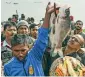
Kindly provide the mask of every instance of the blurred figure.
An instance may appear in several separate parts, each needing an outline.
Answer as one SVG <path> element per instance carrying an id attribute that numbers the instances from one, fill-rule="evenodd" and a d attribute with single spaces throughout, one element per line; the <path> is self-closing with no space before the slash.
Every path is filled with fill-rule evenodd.
<path id="1" fill-rule="evenodd" d="M 4 25 L 2 23 L 1 28 L 1 42 L 5 40 L 4 31 Z"/>
<path id="2" fill-rule="evenodd" d="M 11 22 L 12 20 L 12 18 L 8 18 L 8 21 Z"/>
<path id="3" fill-rule="evenodd" d="M 40 27 L 43 23 L 44 19 L 43 17 L 40 21 L 38 26 Z"/>
<path id="4" fill-rule="evenodd" d="M 30 19 L 32 25 L 33 23 L 34 25 L 35 20 L 32 16 Z"/>
<path id="5" fill-rule="evenodd" d="M 77 20 L 75 24 L 75 29 L 74 34 L 79 34 L 83 35 L 82 29 L 83 27 L 83 22 L 81 20 Z"/>
<path id="6" fill-rule="evenodd" d="M 25 15 L 23 14 L 21 14 L 21 16 L 20 20 L 25 20 Z"/>
<path id="7" fill-rule="evenodd" d="M 74 18 L 73 16 L 70 16 L 71 24 L 71 30 L 74 30 L 75 29 L 75 25 Z"/>
<path id="8" fill-rule="evenodd" d="M 12 15 L 12 20 L 10 21 L 17 23 L 18 21 L 17 15 L 13 14 L 15 15 Z"/>
<path id="9" fill-rule="evenodd" d="M 4 64 L 4 63 L 8 62 L 12 57 L 11 44 L 11 40 L 12 38 L 17 32 L 16 24 L 13 22 L 7 22 L 4 26 L 4 31 L 5 39 L 1 44 L 1 58 L 3 66 Z"/>
<path id="10" fill-rule="evenodd" d="M 26 21 L 29 23 L 27 24 L 31 24 L 31 21 L 29 17 L 28 17 Z"/>

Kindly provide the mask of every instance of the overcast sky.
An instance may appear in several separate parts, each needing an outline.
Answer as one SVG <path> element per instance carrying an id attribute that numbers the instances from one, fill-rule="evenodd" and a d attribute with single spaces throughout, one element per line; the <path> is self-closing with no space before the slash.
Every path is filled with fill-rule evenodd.
<path id="1" fill-rule="evenodd" d="M 44 17 L 45 9 L 48 2 L 51 1 L 51 2 L 54 1 L 64 4 L 67 3 L 71 5 L 71 15 L 75 16 L 74 17 L 75 22 L 77 20 L 82 20 L 84 24 L 84 29 L 85 27 L 85 0 L 1 0 L 1 20 L 4 21 L 2 20 L 7 20 L 8 18 L 12 16 L 12 14 L 16 14 L 16 10 L 18 10 L 18 13 L 19 15 L 23 13 L 26 15 L 26 19 L 28 17 L 34 17 L 37 22 L 39 22 L 40 19 Z M 19 4 L 14 4 L 17 3 Z"/>

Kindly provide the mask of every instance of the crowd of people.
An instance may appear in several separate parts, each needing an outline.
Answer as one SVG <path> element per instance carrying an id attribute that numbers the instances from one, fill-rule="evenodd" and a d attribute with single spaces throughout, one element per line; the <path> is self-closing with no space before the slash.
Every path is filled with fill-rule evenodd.
<path id="1" fill-rule="evenodd" d="M 50 8 L 48 3 L 48 7 L 47 5 L 45 16 L 43 20 L 43 24 L 37 24 L 33 21 L 35 21 L 33 17 L 25 19 L 25 15 L 23 14 L 21 14 L 21 18 L 19 20 L 18 15 L 13 15 L 12 18 L 8 18 L 7 22 L 3 23 L 2 23 L 1 40 L 1 59 L 3 75 L 8 76 L 45 76 L 49 76 L 49 72 L 51 65 L 55 59 L 59 58 L 60 56 L 58 54 L 54 56 L 52 56 L 53 53 L 49 50 L 52 49 L 48 46 L 49 28 L 50 16 L 54 9 L 53 10 L 51 6 Z M 62 47 L 62 51 L 65 57 L 67 55 L 70 56 L 71 56 L 77 59 L 84 65 L 85 65 L 85 33 L 82 32 L 83 28 L 83 22 L 81 20 L 77 20 L 75 23 L 73 20 L 73 16 L 70 17 L 72 22 L 71 23 L 71 27 L 72 29 L 70 33 L 64 41 L 63 40 Z"/>

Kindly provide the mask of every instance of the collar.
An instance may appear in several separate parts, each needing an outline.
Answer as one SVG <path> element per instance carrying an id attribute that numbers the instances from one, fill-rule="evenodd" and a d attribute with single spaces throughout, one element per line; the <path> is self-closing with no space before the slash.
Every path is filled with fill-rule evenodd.
<path id="1" fill-rule="evenodd" d="M 11 48 L 11 47 L 6 41 L 5 39 L 3 42 L 3 46 L 7 46 Z"/>

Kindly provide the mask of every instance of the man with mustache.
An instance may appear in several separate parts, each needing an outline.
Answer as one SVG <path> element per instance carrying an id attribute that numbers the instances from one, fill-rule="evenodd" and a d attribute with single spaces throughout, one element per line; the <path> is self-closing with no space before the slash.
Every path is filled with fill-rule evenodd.
<path id="1" fill-rule="evenodd" d="M 3 66 L 4 64 L 4 63 L 8 62 L 12 57 L 11 44 L 11 40 L 15 33 L 16 35 L 17 31 L 16 24 L 13 22 L 6 22 L 6 24 L 4 26 L 4 31 L 5 39 L 1 44 L 1 58 Z"/>
<path id="2" fill-rule="evenodd" d="M 83 33 L 82 29 L 83 31 L 83 22 L 81 20 L 77 20 L 75 24 L 75 27 L 74 34 L 79 34 L 83 36 L 85 39 L 85 33 Z M 85 43 L 84 45 L 81 47 L 85 47 Z"/>

